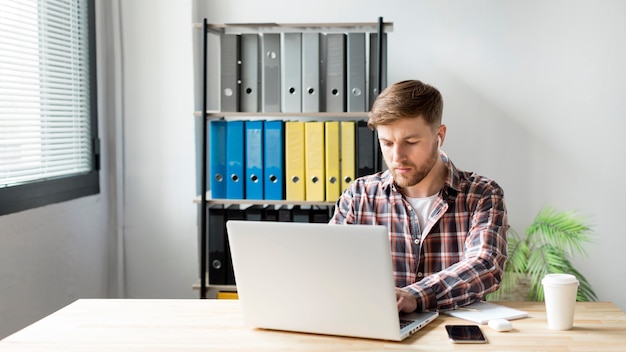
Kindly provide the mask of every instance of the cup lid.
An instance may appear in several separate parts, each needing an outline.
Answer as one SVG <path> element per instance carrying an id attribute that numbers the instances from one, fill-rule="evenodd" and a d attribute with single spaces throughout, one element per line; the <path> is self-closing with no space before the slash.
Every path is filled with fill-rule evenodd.
<path id="1" fill-rule="evenodd" d="M 567 274 L 546 274 L 542 280 L 542 284 L 545 285 L 554 285 L 575 284 L 579 284 L 579 282 L 575 275 Z"/>

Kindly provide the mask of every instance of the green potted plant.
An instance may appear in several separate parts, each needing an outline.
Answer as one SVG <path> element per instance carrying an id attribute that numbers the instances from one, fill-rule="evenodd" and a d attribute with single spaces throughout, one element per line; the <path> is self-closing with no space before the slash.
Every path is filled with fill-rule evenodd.
<path id="1" fill-rule="evenodd" d="M 508 234 L 508 257 L 500 290 L 488 295 L 487 300 L 498 300 L 509 299 L 513 296 L 520 299 L 520 291 L 524 300 L 537 301 L 544 301 L 543 287 L 540 280 L 548 273 L 565 273 L 575 275 L 580 283 L 577 297 L 577 301 L 596 301 L 596 295 L 588 281 L 571 265 L 570 258 L 576 254 L 587 256 L 584 246 L 591 241 L 592 233 L 589 220 L 573 211 L 565 212 L 557 211 L 548 206 L 541 209 L 533 221 L 528 227 L 523 238 L 511 228 Z"/>

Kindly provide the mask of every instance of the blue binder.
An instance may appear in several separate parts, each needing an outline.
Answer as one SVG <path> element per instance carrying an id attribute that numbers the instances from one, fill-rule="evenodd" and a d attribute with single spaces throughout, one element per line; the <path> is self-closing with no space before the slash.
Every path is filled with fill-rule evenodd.
<path id="1" fill-rule="evenodd" d="M 245 190 L 245 199 L 263 199 L 264 189 L 263 185 L 264 181 L 263 169 L 264 135 L 263 130 L 264 122 L 259 120 L 250 120 L 245 122 L 245 146 L 246 150 L 245 157 Z"/>
<path id="2" fill-rule="evenodd" d="M 227 134 L 226 141 L 227 146 L 226 149 L 226 169 L 227 173 L 226 182 L 226 198 L 231 199 L 244 199 L 245 184 L 244 165 L 244 142 L 245 138 L 244 131 L 244 121 L 228 121 L 226 130 Z"/>
<path id="3" fill-rule="evenodd" d="M 210 180 L 211 198 L 216 199 L 226 198 L 226 121 L 222 120 L 212 120 L 210 123 L 210 154 L 209 158 L 210 172 Z"/>
<path id="4" fill-rule="evenodd" d="M 264 165 L 264 175 L 265 199 L 270 200 L 284 200 L 284 189 L 285 185 L 284 180 L 284 127 L 282 120 L 269 120 L 265 122 L 264 130 L 265 136 Z"/>

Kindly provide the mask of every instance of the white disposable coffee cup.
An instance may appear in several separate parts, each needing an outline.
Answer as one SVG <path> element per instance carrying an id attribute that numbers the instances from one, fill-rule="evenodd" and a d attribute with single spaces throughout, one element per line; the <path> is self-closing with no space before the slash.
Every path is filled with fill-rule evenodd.
<path id="1" fill-rule="evenodd" d="M 543 278 L 542 283 L 544 290 L 545 303 L 548 323 L 548 328 L 554 330 L 570 330 L 573 326 L 576 299 L 579 283 L 577 279 L 574 275 L 566 274 L 548 274 Z"/>

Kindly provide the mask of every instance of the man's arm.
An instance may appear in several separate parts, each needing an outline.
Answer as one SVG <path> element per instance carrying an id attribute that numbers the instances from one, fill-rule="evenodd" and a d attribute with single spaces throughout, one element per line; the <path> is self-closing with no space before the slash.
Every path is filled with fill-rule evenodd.
<path id="1" fill-rule="evenodd" d="M 439 272 L 428 276 L 416 283 L 404 288 L 416 298 L 417 310 L 440 309 L 451 309 L 469 304 L 481 299 L 487 294 L 497 290 L 502 277 L 507 254 L 507 247 L 506 234 L 508 230 L 508 223 L 503 194 L 500 188 L 496 187 L 488 195 L 481 198 L 471 218 L 470 229 L 465 240 L 464 256 L 462 260 Z"/>

